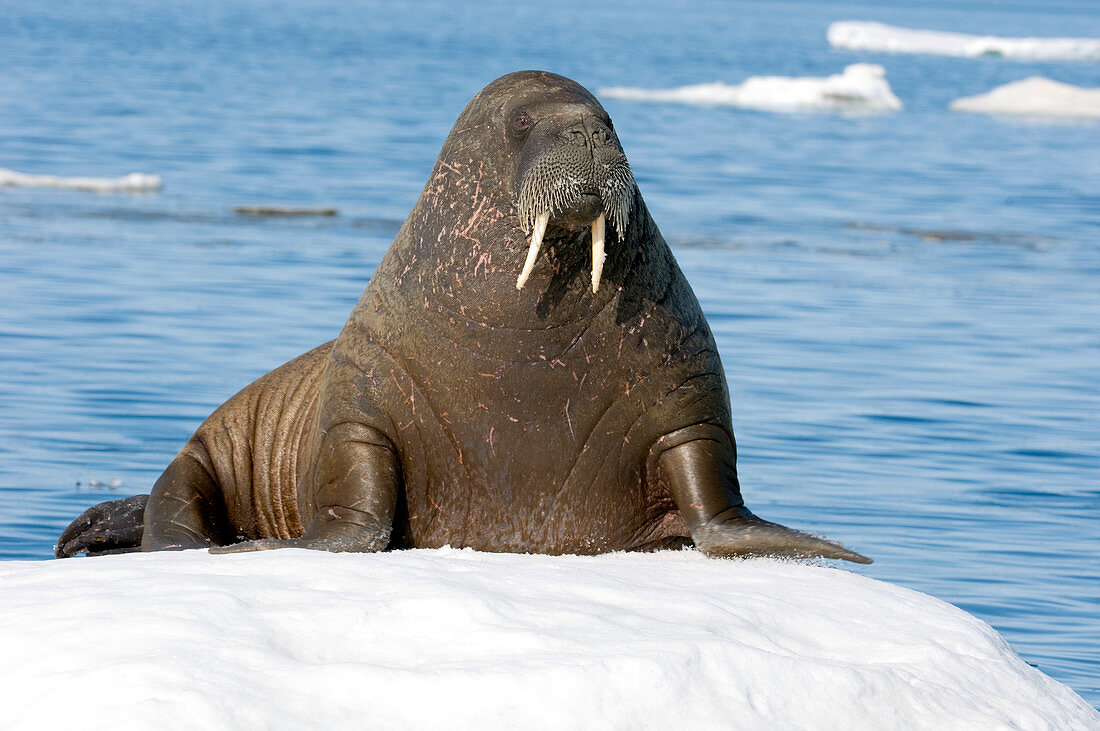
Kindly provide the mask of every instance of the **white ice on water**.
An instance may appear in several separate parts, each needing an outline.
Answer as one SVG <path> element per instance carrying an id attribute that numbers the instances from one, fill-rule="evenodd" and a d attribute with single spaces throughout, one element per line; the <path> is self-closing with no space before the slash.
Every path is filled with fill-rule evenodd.
<path id="1" fill-rule="evenodd" d="M 1008 59 L 1034 61 L 1100 61 L 1100 39 L 1088 38 L 1052 38 L 983 36 L 960 33 L 902 28 L 870 21 L 839 21 L 831 24 L 827 32 L 828 41 L 834 48 L 893 53 L 929 54 L 963 57 L 995 56 Z"/>
<path id="2" fill-rule="evenodd" d="M 842 570 L 769 560 L 715 561 L 691 551 L 582 557 L 523 556 L 442 549 L 355 556 L 293 550 L 223 556 L 198 551 L 0 564 L 0 727 L 7 729 L 384 728 L 449 729 L 705 728 L 718 729 L 1100 728 L 1100 715 L 1071 690 L 1029 666 L 987 624 L 938 599 Z"/>
<path id="3" fill-rule="evenodd" d="M 737 85 L 729 85 L 720 81 L 667 89 L 648 89 L 633 87 L 611 87 L 598 90 L 598 94 L 604 97 L 634 101 L 667 102 L 700 105 L 723 105 L 785 112 L 836 111 L 878 112 L 900 110 L 902 105 L 889 86 L 882 65 L 858 63 L 847 66 L 842 73 L 823 77 L 754 76 Z"/>
<path id="4" fill-rule="evenodd" d="M 1019 115 L 1038 117 L 1056 117 L 1072 119 L 1100 119 L 1100 88 L 1084 88 L 1052 80 L 1044 77 L 1036 76 L 1003 85 L 983 94 L 957 99 L 950 104 L 950 109 L 955 111 L 994 114 Z"/>
<path id="5" fill-rule="evenodd" d="M 158 190 L 163 186 L 160 176 L 140 173 L 134 173 L 118 178 L 78 177 L 61 177 L 49 175 L 38 175 L 21 173 L 8 169 L 0 168 L 0 186 L 16 186 L 62 188 L 101 193 L 132 192 L 150 192 Z"/>

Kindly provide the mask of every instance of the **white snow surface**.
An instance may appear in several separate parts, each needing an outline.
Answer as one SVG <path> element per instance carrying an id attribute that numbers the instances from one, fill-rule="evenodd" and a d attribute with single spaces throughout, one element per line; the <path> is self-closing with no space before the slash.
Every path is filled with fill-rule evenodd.
<path id="1" fill-rule="evenodd" d="M 879 112 L 900 110 L 903 104 L 893 93 L 885 77 L 885 70 L 881 65 L 860 63 L 847 66 L 842 73 L 823 77 L 755 76 L 737 85 L 729 85 L 720 81 L 667 89 L 648 89 L 633 87 L 610 87 L 598 90 L 600 96 L 633 101 L 667 102 L 697 105 L 721 105 L 786 112 L 833 111 Z"/>
<path id="2" fill-rule="evenodd" d="M 1083 88 L 1038 76 L 1003 85 L 983 94 L 958 99 L 950 103 L 950 109 L 956 111 L 995 114 L 1020 115 L 1042 117 L 1057 117 L 1073 119 L 1100 119 L 1100 88 Z"/>
<path id="3" fill-rule="evenodd" d="M 7 729 L 295 729 L 306 728 L 741 729 L 964 728 L 1099 729 L 1100 715 L 1074 692 L 1024 663 L 990 626 L 942 600 L 838 569 L 772 560 L 716 561 L 692 551 L 586 557 L 489 554 L 447 548 L 363 555 L 288 550 L 221 556 L 196 551 L 0 564 L 0 727 Z"/>
<path id="4" fill-rule="evenodd" d="M 827 32 L 828 41 L 835 48 L 878 52 L 943 55 L 961 57 L 995 56 L 1007 59 L 1033 61 L 1078 61 L 1083 62 L 1100 61 L 1100 39 L 1088 38 L 1056 38 L 983 36 L 960 33 L 902 28 L 870 21 L 839 21 L 831 24 Z"/>
<path id="5" fill-rule="evenodd" d="M 158 190 L 163 186 L 160 176 L 140 173 L 134 173 L 118 178 L 78 177 L 63 177 L 20 173 L 9 169 L 0 168 L 0 186 L 15 186 L 64 188 L 98 193 L 137 192 L 150 192 Z"/>

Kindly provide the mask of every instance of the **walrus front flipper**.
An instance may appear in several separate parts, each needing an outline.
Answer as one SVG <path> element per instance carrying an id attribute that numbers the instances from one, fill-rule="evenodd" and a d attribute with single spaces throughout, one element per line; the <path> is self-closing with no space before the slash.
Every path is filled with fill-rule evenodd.
<path id="1" fill-rule="evenodd" d="M 382 550 L 389 544 L 401 480 L 399 462 L 391 441 L 381 431 L 353 422 L 346 422 L 325 429 L 314 479 L 316 491 L 305 506 L 305 516 L 313 515 L 303 535 L 295 538 L 264 538 L 211 548 L 211 553 L 222 554 L 282 548 L 302 548 L 335 552 L 373 552 Z"/>
<path id="2" fill-rule="evenodd" d="M 737 481 L 732 445 L 705 438 L 685 442 L 666 450 L 659 457 L 660 478 L 667 484 L 698 549 L 708 556 L 723 557 L 769 555 L 800 558 L 819 557 L 842 559 L 858 563 L 869 564 L 871 559 L 825 539 L 758 518 L 744 506 Z"/>
<path id="3" fill-rule="evenodd" d="M 87 509 L 63 531 L 54 550 L 56 558 L 66 558 L 85 552 L 90 556 L 139 551 L 141 547 L 144 514 L 149 495 L 137 495 L 128 498 L 100 503 Z"/>
<path id="4" fill-rule="evenodd" d="M 210 548 L 210 554 L 220 554 L 237 553 L 284 548 L 299 548 L 337 552 L 371 552 L 380 550 L 387 545 L 390 533 L 390 526 L 381 527 L 382 522 L 370 514 L 359 510 L 335 506 L 324 508 L 324 517 L 319 517 L 302 537 L 286 539 L 259 539 Z"/>

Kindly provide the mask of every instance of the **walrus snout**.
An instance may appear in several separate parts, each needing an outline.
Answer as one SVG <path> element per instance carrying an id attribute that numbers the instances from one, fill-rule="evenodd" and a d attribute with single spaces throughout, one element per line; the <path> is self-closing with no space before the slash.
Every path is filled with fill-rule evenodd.
<path id="1" fill-rule="evenodd" d="M 516 284 L 517 289 L 522 289 L 533 269 L 550 221 L 557 228 L 572 231 L 590 225 L 592 234 L 592 292 L 598 292 L 605 255 L 606 221 L 611 220 L 616 240 L 624 238 L 633 204 L 635 184 L 632 172 L 610 124 L 591 112 L 589 107 L 582 112 L 539 119 L 525 145 L 518 177 L 516 205 L 522 227 L 531 237 L 527 258 Z"/>

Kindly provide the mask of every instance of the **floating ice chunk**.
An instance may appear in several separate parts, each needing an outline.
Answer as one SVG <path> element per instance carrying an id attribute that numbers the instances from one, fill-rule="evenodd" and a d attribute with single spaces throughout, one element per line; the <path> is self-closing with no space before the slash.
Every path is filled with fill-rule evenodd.
<path id="1" fill-rule="evenodd" d="M 491 554 L 444 549 L 362 555 L 290 549 L 228 556 L 189 551 L 38 562 L 0 561 L 1 729 L 387 728 L 465 729 L 678 728 L 722 729 L 1100 728 L 1100 715 L 1071 690 L 1024 663 L 989 625 L 934 597 L 837 569 L 769 560 L 707 561 L 694 551 L 588 557 Z"/>
<path id="2" fill-rule="evenodd" d="M 951 32 L 908 29 L 868 21 L 842 21 L 831 23 L 827 33 L 829 43 L 836 48 L 896 53 L 929 54 L 963 57 L 993 56 L 1016 60 L 1041 61 L 1100 61 L 1100 39 L 1084 38 L 1017 38 L 973 35 Z"/>
<path id="3" fill-rule="evenodd" d="M 599 90 L 601 96 L 633 101 L 666 102 L 699 105 L 723 105 L 777 111 L 799 112 L 810 111 L 850 111 L 873 112 L 901 110 L 903 104 L 892 92 L 885 78 L 885 70 L 881 65 L 859 63 L 847 66 L 842 73 L 824 77 L 802 77 L 756 76 L 736 85 L 714 82 L 667 89 L 647 89 L 632 87 L 612 87 Z"/>
<path id="4" fill-rule="evenodd" d="M 159 190 L 163 185 L 160 176 L 135 173 L 119 178 L 58 177 L 59 176 L 25 174 L 0 167 L 0 186 L 17 186 L 63 188 L 100 193 L 133 192 L 151 192 Z"/>
<path id="5" fill-rule="evenodd" d="M 950 110 L 965 112 L 1070 118 L 1075 119 L 1100 119 L 1100 88 L 1083 88 L 1037 76 L 1003 85 L 983 94 L 957 99 L 949 104 Z"/>

